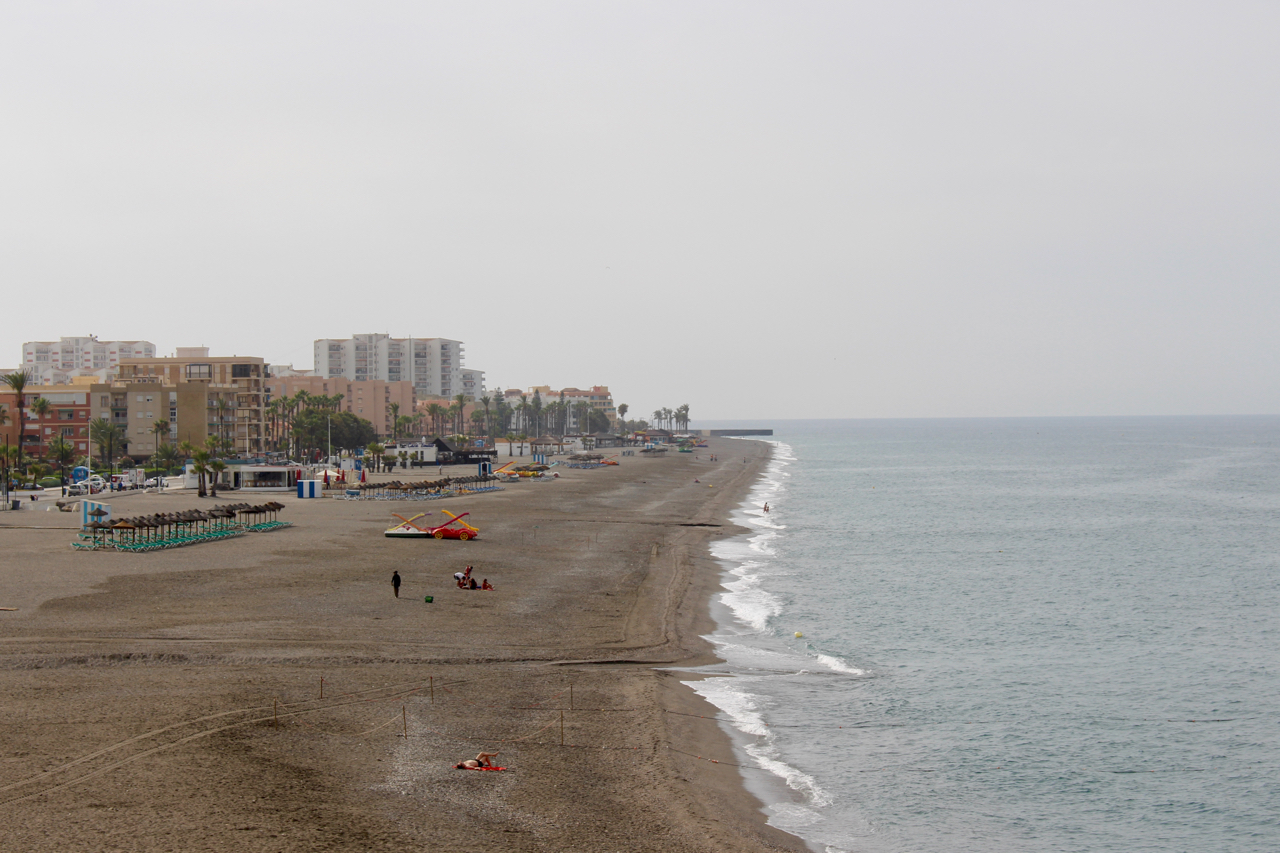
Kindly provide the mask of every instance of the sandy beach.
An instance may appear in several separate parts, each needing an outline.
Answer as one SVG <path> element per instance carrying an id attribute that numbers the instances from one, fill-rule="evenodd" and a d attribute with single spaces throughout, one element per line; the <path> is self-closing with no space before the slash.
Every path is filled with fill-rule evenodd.
<path id="1" fill-rule="evenodd" d="M 738 531 L 726 521 L 768 457 L 764 443 L 716 440 L 696 454 L 625 458 L 620 466 L 593 470 L 563 469 L 555 482 L 511 484 L 502 492 L 430 502 L 307 500 L 277 495 L 293 528 L 154 553 L 74 552 L 70 546 L 78 520 L 67 514 L 28 510 L 0 515 L 0 606 L 18 608 L 0 613 L 0 801 L 6 850 L 401 850 L 424 846 L 446 850 L 698 851 L 804 849 L 799 840 L 765 826 L 757 801 L 744 791 L 729 742 L 706 705 L 667 668 L 709 663 L 707 601 L 719 582 L 707 543 Z M 382 537 L 392 515 L 469 511 L 481 537 L 472 542 L 399 540 Z M 202 500 L 192 492 L 115 495 L 113 513 L 122 516 L 266 499 L 240 492 Z M 504 772 L 458 771 L 452 766 L 482 750 L 499 750 Z M 492 593 L 457 590 L 450 576 L 469 564 L 497 587 Z M 404 579 L 399 599 L 391 591 L 393 569 Z"/>

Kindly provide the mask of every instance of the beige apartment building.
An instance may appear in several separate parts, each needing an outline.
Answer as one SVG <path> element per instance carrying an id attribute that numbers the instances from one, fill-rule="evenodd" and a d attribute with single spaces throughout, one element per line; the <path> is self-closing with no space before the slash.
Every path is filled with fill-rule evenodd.
<path id="1" fill-rule="evenodd" d="M 341 395 L 342 399 L 338 406 L 338 410 L 352 413 L 371 422 L 380 437 L 393 435 L 392 406 L 397 405 L 399 416 L 410 416 L 414 414 L 417 400 L 414 384 L 408 381 L 361 380 L 348 380 L 342 377 L 326 377 L 314 375 L 290 375 L 270 378 L 267 382 L 268 402 L 285 397 L 292 397 L 304 390 L 311 396 L 328 396 Z"/>
<path id="2" fill-rule="evenodd" d="M 575 387 L 569 387 L 559 390 L 554 390 L 549 386 L 532 386 L 526 393 L 530 399 L 537 391 L 544 403 L 559 401 L 562 395 L 565 402 L 571 405 L 570 425 L 575 429 L 586 426 L 577 424 L 576 404 L 586 402 L 591 408 L 601 412 L 607 417 L 612 427 L 617 425 L 617 410 L 608 386 L 593 386 L 589 389 L 579 389 Z M 504 396 L 510 402 L 513 391 L 507 390 Z M 515 390 L 514 394 L 517 402 L 521 392 Z"/>
<path id="3" fill-rule="evenodd" d="M 207 348 L 178 348 L 174 357 L 121 359 L 118 379 L 109 386 L 94 386 L 92 414 L 125 426 L 131 457 L 140 459 L 154 454 L 158 440 L 152 428 L 157 419 L 167 419 L 170 425 L 167 440 L 174 443 L 186 441 L 200 447 L 211 434 L 230 440 L 236 456 L 257 456 L 267 449 L 265 442 L 266 363 L 261 357 L 210 357 Z"/>

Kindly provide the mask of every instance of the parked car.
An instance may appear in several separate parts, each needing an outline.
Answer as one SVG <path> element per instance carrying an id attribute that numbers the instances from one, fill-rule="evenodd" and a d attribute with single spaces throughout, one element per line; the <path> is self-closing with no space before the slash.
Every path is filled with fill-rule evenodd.
<path id="1" fill-rule="evenodd" d="M 88 485 L 85 483 L 77 483 L 67 486 L 67 496 L 86 496 L 90 493 Z"/>

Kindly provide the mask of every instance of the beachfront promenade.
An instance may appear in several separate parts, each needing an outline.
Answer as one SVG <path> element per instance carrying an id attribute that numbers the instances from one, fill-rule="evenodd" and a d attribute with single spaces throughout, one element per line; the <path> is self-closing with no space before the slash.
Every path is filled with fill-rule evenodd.
<path id="1" fill-rule="evenodd" d="M 71 514 L 25 510 L 0 516 L 0 540 L 8 556 L 0 580 L 0 612 L 0 695 L 9 725 L 0 730 L 0 805 L 10 824 L 4 849 L 257 850 L 766 850 L 795 841 L 765 828 L 740 783 L 730 747 L 703 704 L 664 667 L 711 660 L 699 634 L 710 629 L 705 602 L 718 580 L 706 542 L 732 532 L 724 523 L 768 452 L 764 444 L 714 439 L 711 449 L 597 469 L 559 469 L 560 479 L 429 504 L 431 510 L 468 511 L 482 535 L 471 541 L 385 539 L 389 502 L 278 498 L 293 528 L 151 553 L 74 552 Z M 182 509 L 200 501 L 184 493 L 121 495 L 112 509 L 134 517 Z M 504 773 L 457 772 L 451 766 L 483 749 L 500 749 Z M 450 575 L 468 564 L 497 588 L 491 592 L 458 591 Z M 399 599 L 391 593 L 392 570 L 404 579 Z"/>

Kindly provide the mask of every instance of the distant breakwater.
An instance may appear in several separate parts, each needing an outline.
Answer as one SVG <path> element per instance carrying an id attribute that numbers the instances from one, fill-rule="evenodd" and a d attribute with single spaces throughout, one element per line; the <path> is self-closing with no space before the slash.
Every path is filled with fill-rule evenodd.
<path id="1" fill-rule="evenodd" d="M 708 437 L 733 437 L 756 436 L 773 436 L 773 429 L 702 429 L 695 431 L 700 435 Z"/>

